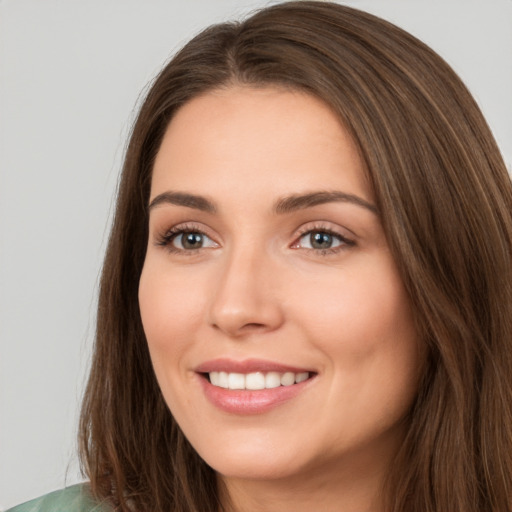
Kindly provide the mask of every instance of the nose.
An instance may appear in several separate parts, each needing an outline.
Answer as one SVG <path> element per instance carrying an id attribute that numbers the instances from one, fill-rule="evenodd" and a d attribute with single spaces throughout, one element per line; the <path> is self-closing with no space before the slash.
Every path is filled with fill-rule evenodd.
<path id="1" fill-rule="evenodd" d="M 241 338 L 250 334 L 270 332 L 279 328 L 285 320 L 281 302 L 278 297 L 279 277 L 278 269 L 273 265 L 270 257 L 259 251 L 249 250 L 232 254 L 223 261 L 212 296 L 210 311 L 210 325 L 232 338 Z"/>

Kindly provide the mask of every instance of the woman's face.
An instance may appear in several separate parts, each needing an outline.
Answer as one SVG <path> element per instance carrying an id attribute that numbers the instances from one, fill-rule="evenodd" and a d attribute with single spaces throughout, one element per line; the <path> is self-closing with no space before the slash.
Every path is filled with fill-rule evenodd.
<path id="1" fill-rule="evenodd" d="M 382 471 L 403 436 L 402 421 L 417 391 L 420 357 L 409 301 L 391 255 L 357 148 L 328 106 L 308 94 L 268 88 L 233 87 L 199 96 L 180 109 L 169 125 L 154 165 L 150 202 L 149 241 L 139 291 L 142 319 L 156 376 L 166 402 L 187 438 L 204 460 L 226 478 L 273 479 L 348 470 L 353 474 Z"/>

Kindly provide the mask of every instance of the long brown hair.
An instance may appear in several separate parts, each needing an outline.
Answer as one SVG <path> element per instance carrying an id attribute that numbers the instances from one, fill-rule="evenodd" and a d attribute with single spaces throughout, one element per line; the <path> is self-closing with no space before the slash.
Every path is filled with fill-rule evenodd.
<path id="1" fill-rule="evenodd" d="M 214 471 L 201 460 L 180 431 L 163 399 L 154 375 L 139 314 L 137 291 L 147 243 L 148 205 L 152 166 L 164 132 L 177 109 L 192 98 L 211 89 L 243 83 L 254 87 L 277 85 L 308 92 L 327 102 L 356 141 L 371 181 L 387 238 L 412 304 L 419 335 L 429 353 L 417 398 L 409 414 L 407 434 L 387 483 L 389 512 L 512 512 L 512 188 L 506 169 L 490 130 L 471 95 L 448 65 L 424 44 L 394 25 L 361 11 L 330 3 L 300 0 L 263 9 L 241 23 L 225 23 L 208 28 L 192 40 L 171 60 L 152 85 L 133 128 L 119 187 L 117 206 L 102 274 L 93 362 L 83 404 L 80 428 L 81 457 L 94 494 L 125 511 L 216 512 L 221 509 Z"/>

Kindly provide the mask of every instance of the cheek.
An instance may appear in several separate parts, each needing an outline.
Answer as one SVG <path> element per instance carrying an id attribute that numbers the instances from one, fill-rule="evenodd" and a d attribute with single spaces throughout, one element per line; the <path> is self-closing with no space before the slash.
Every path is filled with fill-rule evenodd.
<path id="1" fill-rule="evenodd" d="M 165 401 L 174 414 L 182 417 L 185 410 L 190 410 L 188 395 L 183 389 L 191 375 L 185 363 L 187 353 L 191 345 L 191 338 L 204 320 L 202 304 L 205 294 L 198 276 L 193 274 L 187 275 L 185 279 L 183 272 L 169 271 L 168 266 L 154 258 L 149 258 L 146 262 L 139 282 L 139 304 L 142 322 L 155 375 Z"/>
<path id="2" fill-rule="evenodd" d="M 191 274 L 185 280 L 179 272 L 170 272 L 157 262 L 148 261 L 145 265 L 139 282 L 139 304 L 143 326 L 155 370 L 160 380 L 160 369 L 173 363 L 179 364 L 180 356 L 190 344 L 190 337 L 204 318 L 202 303 L 205 295 L 199 276 Z"/>
<path id="3" fill-rule="evenodd" d="M 290 292 L 297 298 L 296 302 L 300 317 L 309 321 L 313 330 L 319 333 L 330 334 L 343 339 L 358 335 L 358 345 L 364 347 L 373 340 L 383 338 L 392 331 L 397 335 L 403 327 L 409 331 L 412 325 L 412 316 L 410 312 L 409 301 L 400 279 L 393 265 L 385 260 L 361 265 L 334 273 L 316 276 L 308 282 L 302 282 L 299 290 Z"/>
<path id="4" fill-rule="evenodd" d="M 389 390 L 396 385 L 396 391 L 410 390 L 419 373 L 419 359 L 417 337 L 409 300 L 393 262 L 388 257 L 374 260 L 368 265 L 366 261 L 346 271 L 340 271 L 335 280 L 326 275 L 324 279 L 317 279 L 303 287 L 296 304 L 296 317 L 312 342 L 327 356 L 334 374 L 343 376 L 338 383 L 358 395 L 368 388 L 368 394 L 375 393 L 381 385 Z"/>

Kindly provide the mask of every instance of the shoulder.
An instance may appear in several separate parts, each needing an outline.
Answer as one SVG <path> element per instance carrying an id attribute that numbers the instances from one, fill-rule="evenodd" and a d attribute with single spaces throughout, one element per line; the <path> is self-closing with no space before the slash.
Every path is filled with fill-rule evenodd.
<path id="1" fill-rule="evenodd" d="M 99 503 L 90 495 L 88 484 L 84 483 L 71 486 L 45 495 L 10 509 L 5 512 L 108 512 L 112 509 L 104 504 Z"/>

